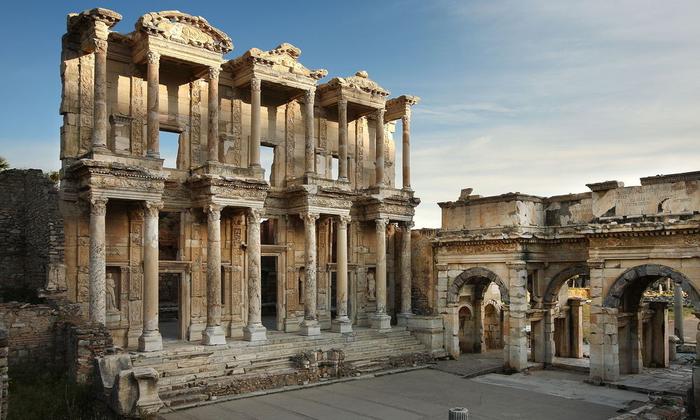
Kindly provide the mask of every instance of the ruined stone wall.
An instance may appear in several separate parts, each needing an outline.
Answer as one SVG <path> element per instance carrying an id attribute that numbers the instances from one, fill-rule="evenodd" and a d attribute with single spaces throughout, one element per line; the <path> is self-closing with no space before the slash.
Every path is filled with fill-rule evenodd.
<path id="1" fill-rule="evenodd" d="M 0 242 L 3 246 L 0 250 L 0 291 L 0 299 L 6 300 L 13 299 L 22 299 L 25 294 L 35 294 L 37 289 L 41 288 L 46 284 L 47 274 L 61 264 L 63 259 L 63 244 L 64 240 L 63 223 L 58 208 L 58 187 L 40 170 L 26 170 L 12 169 L 0 172 L 0 211 Z M 19 289 L 18 295 L 10 291 Z"/>
<path id="2" fill-rule="evenodd" d="M 436 310 L 435 303 L 435 292 L 436 280 L 434 272 L 434 260 L 433 249 L 431 241 L 437 236 L 438 229 L 421 229 L 412 231 L 411 246 L 412 298 L 413 309 L 415 314 L 424 315 L 434 314 Z"/>

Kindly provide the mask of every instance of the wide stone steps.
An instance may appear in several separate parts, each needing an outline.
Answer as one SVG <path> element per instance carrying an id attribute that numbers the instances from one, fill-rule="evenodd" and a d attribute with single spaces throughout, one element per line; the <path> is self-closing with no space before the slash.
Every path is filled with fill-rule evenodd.
<path id="1" fill-rule="evenodd" d="M 361 374 L 374 372 L 388 368 L 391 357 L 413 354 L 426 354 L 428 350 L 409 332 L 402 328 L 395 328 L 388 332 L 382 333 L 368 329 L 359 329 L 349 335 L 325 333 L 318 339 L 274 332 L 265 343 L 254 343 L 234 341 L 221 346 L 209 347 L 188 344 L 167 347 L 162 351 L 151 353 L 132 353 L 133 366 L 153 367 L 159 374 L 159 394 L 166 404 L 172 408 L 187 406 L 211 399 L 210 390 L 235 388 L 241 380 L 293 373 L 299 370 L 291 358 L 305 351 L 327 351 L 336 348 L 344 353 L 346 366 Z"/>

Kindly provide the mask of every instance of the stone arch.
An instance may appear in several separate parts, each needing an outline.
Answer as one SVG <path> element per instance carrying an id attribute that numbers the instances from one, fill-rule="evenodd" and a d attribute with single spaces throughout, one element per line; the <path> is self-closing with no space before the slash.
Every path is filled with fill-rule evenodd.
<path id="1" fill-rule="evenodd" d="M 680 285 L 685 293 L 687 293 L 694 306 L 696 311 L 700 310 L 700 296 L 695 288 L 686 276 L 678 271 L 667 266 L 656 264 L 643 264 L 629 269 L 624 272 L 618 277 L 610 288 L 603 301 L 603 306 L 611 308 L 619 308 L 625 304 L 625 294 L 633 285 L 635 294 L 631 300 L 637 305 L 641 297 L 641 293 L 654 281 L 660 278 L 670 278 L 676 285 Z M 642 283 L 638 283 L 641 279 Z"/>
<path id="2" fill-rule="evenodd" d="M 581 275 L 590 276 L 590 271 L 588 265 L 584 263 L 578 263 L 564 269 L 558 273 L 550 280 L 544 295 L 544 303 L 553 303 L 557 301 L 559 292 L 564 283 L 576 275 Z"/>
<path id="3" fill-rule="evenodd" d="M 447 293 L 448 303 L 456 304 L 459 299 L 459 292 L 464 285 L 473 284 L 478 285 L 487 286 L 492 282 L 498 286 L 501 294 L 501 299 L 505 305 L 509 303 L 509 297 L 508 290 L 505 284 L 497 274 L 485 268 L 479 267 L 475 267 L 466 270 L 456 277 L 449 288 Z M 482 295 L 486 288 L 487 287 L 483 287 Z"/>

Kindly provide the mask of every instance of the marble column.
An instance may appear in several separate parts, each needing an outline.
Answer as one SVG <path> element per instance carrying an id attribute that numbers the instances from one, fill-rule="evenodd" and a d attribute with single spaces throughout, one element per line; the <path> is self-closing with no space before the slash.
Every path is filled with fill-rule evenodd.
<path id="1" fill-rule="evenodd" d="M 101 39 L 94 39 L 94 45 L 95 49 L 94 54 L 95 61 L 94 66 L 94 108 L 93 117 L 92 146 L 93 152 L 98 151 L 107 151 L 107 126 L 108 122 L 107 109 L 107 55 L 108 41 Z"/>
<path id="2" fill-rule="evenodd" d="M 221 245 L 220 222 L 221 207 L 215 204 L 209 204 L 205 209 L 207 216 L 207 324 L 202 336 L 204 345 L 215 345 L 226 344 L 225 334 L 221 325 Z"/>
<path id="3" fill-rule="evenodd" d="M 402 118 L 402 173 L 403 189 L 409 190 L 411 189 L 410 158 L 410 120 L 411 112 L 410 107 L 407 106 L 403 117 Z"/>
<path id="4" fill-rule="evenodd" d="M 387 280 L 386 247 L 386 230 L 388 219 L 380 218 L 376 220 L 376 272 L 375 276 L 376 282 L 375 290 L 376 296 L 376 312 L 371 318 L 371 327 L 380 330 L 387 330 L 391 328 L 391 318 L 387 313 Z"/>
<path id="5" fill-rule="evenodd" d="M 91 322 L 106 325 L 106 262 L 105 221 L 107 198 L 95 196 L 89 197 L 90 211 L 90 219 L 89 232 L 90 238 L 89 261 L 89 318 Z"/>
<path id="6" fill-rule="evenodd" d="M 412 283 L 411 260 L 411 230 L 414 225 L 412 221 L 404 222 L 401 237 L 400 260 L 400 272 L 401 294 L 401 310 L 397 317 L 397 324 L 403 326 L 407 326 L 408 320 L 412 315 Z"/>
<path id="7" fill-rule="evenodd" d="M 156 351 L 162 349 L 162 339 L 159 329 L 159 321 L 158 317 L 159 309 L 158 287 L 159 283 L 159 252 L 158 233 L 159 213 L 162 203 L 156 202 L 145 202 L 144 207 L 144 234 L 143 253 L 144 257 L 143 312 L 143 331 L 139 339 L 138 347 L 139 351 Z"/>
<path id="8" fill-rule="evenodd" d="M 346 99 L 340 99 L 338 102 L 338 131 L 339 153 L 339 163 L 338 180 L 343 181 L 348 181 L 348 170 L 347 145 L 348 141 L 347 126 L 347 107 L 348 103 Z"/>
<path id="9" fill-rule="evenodd" d="M 300 333 L 307 336 L 320 335 L 320 327 L 317 318 L 317 261 L 316 256 L 317 252 L 316 247 L 316 222 L 319 218 L 319 214 L 305 213 L 299 216 L 304 220 L 305 234 L 305 252 L 306 256 L 305 267 L 305 276 L 304 320 L 301 325 Z"/>
<path id="10" fill-rule="evenodd" d="M 347 244 L 348 224 L 351 220 L 349 216 L 340 216 L 338 222 L 336 250 L 337 254 L 336 287 L 336 310 L 337 314 L 332 323 L 332 331 L 343 333 L 348 333 L 352 331 L 352 326 L 351 321 L 348 316 L 348 261 Z"/>
<path id="11" fill-rule="evenodd" d="M 674 334 L 679 338 L 681 343 L 684 343 L 684 336 L 683 313 L 683 295 L 682 288 L 680 283 L 673 283 L 674 293 Z"/>
<path id="12" fill-rule="evenodd" d="M 159 118 L 160 114 L 159 107 L 159 68 L 160 54 L 156 52 L 150 51 L 147 54 L 147 146 L 147 157 L 159 158 L 159 132 L 160 128 L 159 123 Z"/>
<path id="13" fill-rule="evenodd" d="M 518 262 L 509 264 L 509 321 L 508 338 L 509 352 L 508 367 L 513 370 L 521 371 L 527 368 L 527 352 L 528 348 L 526 331 L 528 302 L 527 301 L 527 273 L 526 264 Z"/>
<path id="14" fill-rule="evenodd" d="M 384 128 L 384 117 L 385 109 L 380 109 L 375 112 L 376 128 L 376 134 L 375 139 L 376 143 L 375 150 L 375 186 L 384 186 L 384 135 L 385 133 Z"/>
<path id="15" fill-rule="evenodd" d="M 266 340 L 266 328 L 262 325 L 261 304 L 261 249 L 260 228 L 261 210 L 250 208 L 247 214 L 247 251 L 248 271 L 248 318 L 246 327 L 244 327 L 244 339 L 248 341 L 261 341 Z"/>
<path id="16" fill-rule="evenodd" d="M 307 175 L 315 173 L 315 150 L 314 127 L 314 109 L 315 87 L 313 87 L 305 92 L 305 117 L 304 121 L 305 125 L 305 174 Z"/>
<path id="17" fill-rule="evenodd" d="M 219 150 L 218 146 L 219 142 L 219 96 L 218 92 L 219 82 L 219 76 L 220 70 L 216 67 L 210 67 L 208 70 L 208 162 L 218 162 L 219 160 L 218 154 Z"/>
<path id="18" fill-rule="evenodd" d="M 260 155 L 261 133 L 261 113 L 260 109 L 261 105 L 261 79 L 254 77 L 251 80 L 251 131 L 250 138 L 249 161 L 249 166 L 259 168 L 260 166 Z"/>

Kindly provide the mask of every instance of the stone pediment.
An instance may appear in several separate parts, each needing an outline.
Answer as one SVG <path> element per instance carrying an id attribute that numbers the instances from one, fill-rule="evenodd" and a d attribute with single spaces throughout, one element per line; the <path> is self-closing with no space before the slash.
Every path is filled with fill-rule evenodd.
<path id="1" fill-rule="evenodd" d="M 288 43 L 284 43 L 271 50 L 265 51 L 253 47 L 241 56 L 228 62 L 226 67 L 235 73 L 240 69 L 250 65 L 259 65 L 268 66 L 274 68 L 281 73 L 290 73 L 307 77 L 314 80 L 318 80 L 326 76 L 328 72 L 324 69 L 311 70 L 301 64 L 298 60 L 301 54 L 301 50 L 293 45 Z"/>
<path id="2" fill-rule="evenodd" d="M 140 17 L 135 26 L 136 31 L 152 36 L 160 37 L 171 41 L 202 48 L 215 52 L 224 54 L 230 52 L 233 48 L 232 42 L 227 34 L 211 26 L 205 18 L 186 14 L 178 11 L 163 11 L 148 13 Z"/>
<path id="3" fill-rule="evenodd" d="M 355 90 L 375 96 L 387 97 L 390 93 L 368 77 L 368 73 L 363 70 L 358 72 L 353 76 L 344 78 L 338 77 L 334 78 L 323 85 L 319 86 L 319 91 L 331 90 L 335 88 L 346 88 Z"/>

